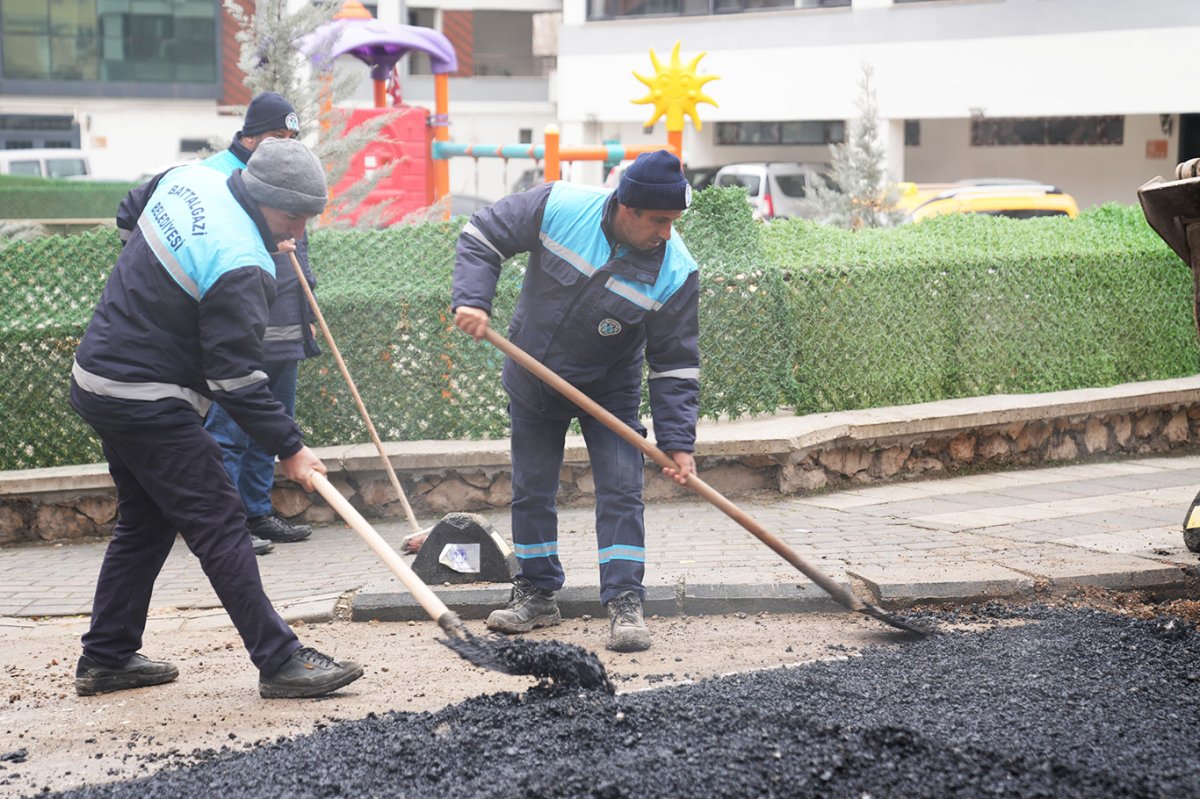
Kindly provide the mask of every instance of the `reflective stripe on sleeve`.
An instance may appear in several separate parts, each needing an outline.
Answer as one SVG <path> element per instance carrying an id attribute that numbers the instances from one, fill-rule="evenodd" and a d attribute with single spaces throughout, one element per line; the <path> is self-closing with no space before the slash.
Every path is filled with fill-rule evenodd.
<path id="1" fill-rule="evenodd" d="M 503 255 L 486 237 L 481 231 L 470 222 L 465 224 L 462 232 L 474 238 L 483 244 L 503 259 Z"/>
<path id="2" fill-rule="evenodd" d="M 231 392 L 259 382 L 264 382 L 268 380 L 267 374 L 259 369 L 247 375 L 237 378 L 218 380 L 206 380 L 208 387 L 214 391 L 218 391 Z"/>

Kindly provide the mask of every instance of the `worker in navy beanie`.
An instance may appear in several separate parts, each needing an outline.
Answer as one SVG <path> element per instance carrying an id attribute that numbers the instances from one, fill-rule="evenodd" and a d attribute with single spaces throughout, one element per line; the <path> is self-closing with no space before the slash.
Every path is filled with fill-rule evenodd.
<path id="1" fill-rule="evenodd" d="M 263 92 L 253 98 L 247 108 L 243 123 L 243 129 L 237 133 L 237 138 L 255 136 L 265 132 L 279 130 L 291 131 L 294 135 L 299 133 L 299 119 L 292 104 L 279 94 L 272 92 Z"/>
<path id="2" fill-rule="evenodd" d="M 617 190 L 617 200 L 629 208 L 655 210 L 685 210 L 691 203 L 691 187 L 683 175 L 681 161 L 666 149 L 642 154 L 622 173 Z"/>
<path id="3" fill-rule="evenodd" d="M 452 289 L 454 324 L 478 340 L 487 333 L 502 265 L 518 252 L 530 253 L 508 332 L 514 343 L 553 370 L 638 433 L 646 435 L 640 412 L 644 364 L 656 444 L 675 464 L 663 474 L 684 485 L 695 470 L 693 455 L 699 395 L 698 268 L 683 242 L 673 234 L 673 224 L 689 205 L 691 192 L 676 155 L 662 150 L 642 154 L 626 169 L 615 192 L 558 180 L 505 198 L 474 214 L 458 239 Z M 567 430 L 577 418 L 588 450 L 595 501 L 595 524 L 601 600 L 610 620 L 607 648 L 629 653 L 649 648 L 652 640 L 644 619 L 646 544 L 643 496 L 644 459 L 641 451 L 508 358 L 501 375 L 509 401 L 512 478 L 512 537 L 519 568 L 508 603 L 489 614 L 488 628 L 513 635 L 562 622 L 555 594 L 566 582 L 558 551 L 557 495 Z"/>

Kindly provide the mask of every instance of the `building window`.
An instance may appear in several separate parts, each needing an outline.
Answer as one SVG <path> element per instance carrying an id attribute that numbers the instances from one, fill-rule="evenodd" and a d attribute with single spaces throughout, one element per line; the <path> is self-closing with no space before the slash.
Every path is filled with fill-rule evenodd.
<path id="1" fill-rule="evenodd" d="M 798 121 L 778 121 L 716 122 L 716 145 L 823 145 L 843 142 L 845 138 L 845 123 L 840 120 L 802 120 Z"/>
<path id="2" fill-rule="evenodd" d="M 1042 117 L 1018 118 L 991 118 L 973 119 L 971 123 L 971 146 L 1123 145 L 1124 116 L 1117 115 L 1104 116 Z"/>
<path id="3" fill-rule="evenodd" d="M 851 0 L 588 0 L 588 20 L 599 20 L 651 16 L 683 16 L 706 15 L 777 9 L 845 7 L 851 6 Z"/>
<path id="4" fill-rule="evenodd" d="M 80 143 L 80 128 L 72 116 L 44 115 L 0 114 L 0 149 L 59 148 L 77 148 Z"/>
<path id="5" fill-rule="evenodd" d="M 5 3 L 0 9 L 2 27 L 3 77 L 9 79 L 48 80 L 135 81 L 216 83 L 216 44 L 218 3 L 207 0 L 173 0 L 169 2 L 145 2 L 141 0 L 51 0 L 46 3 Z"/>
<path id="6" fill-rule="evenodd" d="M 920 146 L 920 137 L 921 131 L 920 120 L 905 120 L 904 125 L 904 146 L 915 147 Z"/>

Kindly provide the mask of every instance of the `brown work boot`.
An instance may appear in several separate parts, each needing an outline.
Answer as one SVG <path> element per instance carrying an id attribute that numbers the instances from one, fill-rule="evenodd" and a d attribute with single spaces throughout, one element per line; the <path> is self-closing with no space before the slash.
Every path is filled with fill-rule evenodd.
<path id="1" fill-rule="evenodd" d="M 643 617 L 642 598 L 634 591 L 625 591 L 607 603 L 610 620 L 610 637 L 606 647 L 612 651 L 625 652 L 645 651 L 651 646 L 650 636 Z"/>
<path id="2" fill-rule="evenodd" d="M 506 607 L 492 612 L 486 621 L 486 625 L 489 629 L 510 634 L 528 632 L 539 627 L 553 626 L 561 623 L 561 615 L 552 592 L 535 588 L 525 577 L 518 577 L 514 579 L 509 601 Z"/>

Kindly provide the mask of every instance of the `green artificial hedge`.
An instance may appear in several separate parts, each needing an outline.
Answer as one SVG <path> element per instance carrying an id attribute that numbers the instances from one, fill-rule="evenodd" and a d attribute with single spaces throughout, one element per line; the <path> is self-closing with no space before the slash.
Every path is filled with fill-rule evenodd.
<path id="1" fill-rule="evenodd" d="M 699 193 L 677 228 L 701 266 L 702 414 L 733 418 L 790 407 L 805 413 L 928 401 L 969 395 L 1047 391 L 1194 374 L 1200 363 L 1192 317 L 1190 272 L 1147 226 L 1136 207 L 1104 206 L 1074 220 L 947 217 L 893 229 L 846 232 L 798 220 L 755 223 L 739 190 L 712 189 Z M 317 298 L 379 434 L 386 440 L 498 437 L 506 434 L 505 397 L 499 382 L 501 356 L 453 328 L 448 307 L 455 241 L 464 219 L 367 231 L 315 230 L 311 236 L 312 264 L 320 280 Z M 30 468 L 102 460 L 96 440 L 65 403 L 72 354 L 121 247 L 113 230 L 13 244 L 0 253 L 0 469 Z M 313 446 L 363 442 L 369 438 L 333 359 L 327 354 L 302 364 L 296 415 Z M 494 325 L 503 331 L 521 282 L 523 259 L 505 265 L 498 292 Z"/>

